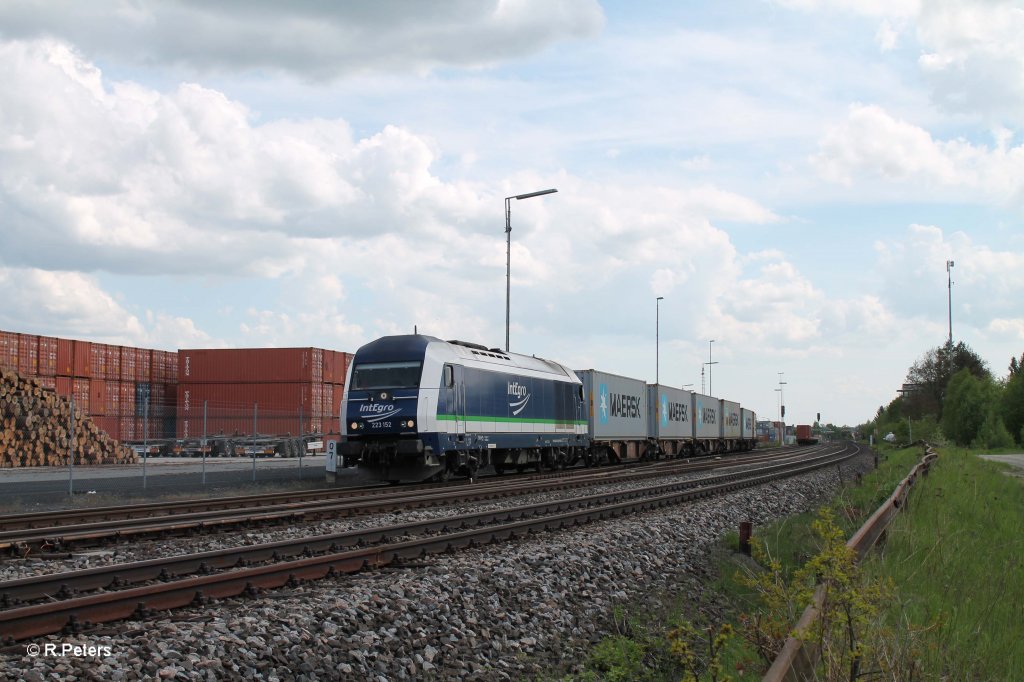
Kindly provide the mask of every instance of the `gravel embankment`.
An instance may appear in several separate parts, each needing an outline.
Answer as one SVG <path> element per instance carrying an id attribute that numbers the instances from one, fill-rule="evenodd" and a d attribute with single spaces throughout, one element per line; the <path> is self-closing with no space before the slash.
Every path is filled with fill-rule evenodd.
<path id="1" fill-rule="evenodd" d="M 218 679 L 309 680 L 529 679 L 561 666 L 571 670 L 585 659 L 590 642 L 608 633 L 613 606 L 642 603 L 643 597 L 667 591 L 697 597 L 705 588 L 708 552 L 721 533 L 748 519 L 756 524 L 811 508 L 832 494 L 839 482 L 836 466 L 826 470 L 715 499 L 450 555 L 430 556 L 410 567 L 380 570 L 269 593 L 257 599 L 229 599 L 207 607 L 186 609 L 156 620 L 120 622 L 93 634 L 43 637 L 37 645 L 68 643 L 110 647 L 110 655 L 75 658 L 27 656 L 25 643 L 6 648 L 0 663 L 0 678 L 43 680 L 55 673 L 60 679 L 121 680 L 144 678 L 214 680 Z M 870 467 L 870 455 L 841 467 L 847 477 Z"/>

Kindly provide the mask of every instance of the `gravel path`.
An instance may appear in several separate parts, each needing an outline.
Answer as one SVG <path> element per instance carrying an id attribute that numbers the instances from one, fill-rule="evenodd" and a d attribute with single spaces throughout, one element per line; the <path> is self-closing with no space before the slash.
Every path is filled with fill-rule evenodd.
<path id="1" fill-rule="evenodd" d="M 0 679 L 44 680 L 54 673 L 62 679 L 101 680 L 156 679 L 360 680 L 529 679 L 557 668 L 572 670 L 585 659 L 590 643 L 607 633 L 613 606 L 635 603 L 669 588 L 679 594 L 700 595 L 707 577 L 707 554 L 721 533 L 748 519 L 757 524 L 814 507 L 833 493 L 838 484 L 838 468 L 833 468 L 719 498 L 458 553 L 427 558 L 413 566 L 375 571 L 268 593 L 256 599 L 229 599 L 210 607 L 185 609 L 157 620 L 120 622 L 94 634 L 44 637 L 37 644 L 107 646 L 110 654 L 74 657 L 28 655 L 25 643 L 8 647 L 0 660 Z M 846 476 L 870 468 L 870 455 L 841 468 Z"/>

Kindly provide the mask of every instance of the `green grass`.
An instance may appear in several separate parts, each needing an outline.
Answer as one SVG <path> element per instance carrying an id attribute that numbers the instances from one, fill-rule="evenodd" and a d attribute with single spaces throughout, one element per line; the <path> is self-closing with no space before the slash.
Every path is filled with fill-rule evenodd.
<path id="1" fill-rule="evenodd" d="M 885 543 L 867 556 L 863 565 L 867 578 L 891 578 L 895 585 L 895 600 L 885 619 L 885 625 L 897 631 L 913 631 L 912 645 L 925 679 L 970 680 L 1024 680 L 1024 478 L 1006 475 L 1008 465 L 982 460 L 965 450 L 944 447 L 927 477 L 918 478 L 906 507 L 890 527 Z M 890 494 L 922 456 L 922 448 L 882 446 L 879 469 L 866 476 L 860 486 L 847 486 L 834 501 L 838 519 L 849 537 Z M 790 572 L 817 550 L 809 529 L 813 513 L 791 517 L 755 531 L 771 555 L 783 564 L 783 571 Z M 739 611 L 753 611 L 758 597 L 736 580 L 736 573 L 750 562 L 726 548 L 720 554 L 717 588 Z M 735 537 L 725 537 L 722 548 L 735 547 Z"/>
<path id="2" fill-rule="evenodd" d="M 1003 473 L 1009 466 L 982 460 L 967 451 L 944 447 L 928 475 L 917 480 L 908 504 L 889 529 L 884 545 L 869 554 L 863 565 L 867 579 L 891 578 L 895 586 L 895 597 L 880 626 L 894 632 L 919 661 L 919 680 L 1024 680 L 1024 478 Z M 716 625 L 678 604 L 672 609 L 633 621 L 625 633 L 604 640 L 593 649 L 587 672 L 573 679 L 678 679 L 678 668 L 667 654 L 667 636 L 674 624 L 688 617 L 698 626 Z M 834 500 L 835 518 L 849 537 L 892 493 L 897 485 L 924 456 L 919 446 L 897 447 L 886 445 L 879 446 L 879 466 L 856 485 L 847 485 Z M 752 613 L 759 606 L 759 596 L 736 580 L 739 571 L 759 570 L 752 560 L 736 552 L 738 537 L 734 532 L 724 535 L 712 559 L 718 576 L 710 591 L 719 594 L 718 604 L 735 624 L 742 613 Z M 791 517 L 754 531 L 772 557 L 779 560 L 789 574 L 820 549 L 810 526 L 816 516 L 814 512 Z M 760 679 L 763 673 L 757 653 L 736 635 L 721 656 L 725 671 L 737 682 Z M 793 607 L 794 625 L 803 605 Z"/>
<path id="3" fill-rule="evenodd" d="M 1003 474 L 1008 465 L 985 461 L 962 449 L 941 448 L 939 462 L 913 492 L 909 506 L 891 525 L 885 546 L 864 563 L 868 575 L 889 575 L 895 582 L 900 602 L 888 614 L 890 623 L 898 623 L 905 616 L 913 629 L 921 629 L 919 656 L 927 675 L 945 679 L 1024 680 L 1024 479 Z"/>

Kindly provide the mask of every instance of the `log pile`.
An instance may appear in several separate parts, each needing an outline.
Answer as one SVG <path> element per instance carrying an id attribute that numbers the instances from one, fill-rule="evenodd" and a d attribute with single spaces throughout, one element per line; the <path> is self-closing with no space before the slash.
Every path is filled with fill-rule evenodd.
<path id="1" fill-rule="evenodd" d="M 23 378 L 13 372 L 5 371 L 0 374 L 0 468 L 36 466 L 68 466 L 71 401 L 43 387 L 36 380 Z M 138 458 L 133 450 L 120 444 L 109 436 L 87 417 L 76 414 L 74 432 L 75 465 L 90 465 L 137 462 Z"/>

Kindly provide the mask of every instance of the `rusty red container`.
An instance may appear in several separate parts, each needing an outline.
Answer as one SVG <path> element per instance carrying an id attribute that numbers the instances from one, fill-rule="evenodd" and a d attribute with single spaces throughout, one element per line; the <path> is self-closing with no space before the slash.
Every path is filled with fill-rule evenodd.
<path id="1" fill-rule="evenodd" d="M 73 380 L 68 377 L 57 377 L 55 383 L 55 390 L 58 395 L 69 399 L 73 393 Z"/>
<path id="2" fill-rule="evenodd" d="M 105 433 L 116 440 L 121 440 L 121 420 L 116 417 L 93 417 L 91 421 Z"/>
<path id="3" fill-rule="evenodd" d="M 75 377 L 88 378 L 92 376 L 91 369 L 91 342 L 76 340 L 73 343 L 73 365 Z"/>
<path id="4" fill-rule="evenodd" d="M 48 377 L 55 377 L 57 368 L 57 354 L 58 340 L 52 337 L 40 336 L 38 344 L 38 375 Z"/>
<path id="5" fill-rule="evenodd" d="M 136 387 L 134 381 L 121 381 L 119 388 L 120 402 L 119 406 L 120 410 L 119 414 L 123 417 L 135 415 L 135 409 Z"/>
<path id="6" fill-rule="evenodd" d="M 324 382 L 331 383 L 335 382 L 336 351 L 326 350 L 323 355 L 323 378 Z"/>
<path id="7" fill-rule="evenodd" d="M 218 434 L 252 436 L 255 405 L 257 433 L 261 435 L 295 435 L 312 431 L 311 422 L 321 417 L 314 412 L 314 396 L 318 386 L 322 388 L 322 384 L 304 383 L 178 383 L 177 388 L 177 436 L 181 438 L 195 438 L 203 435 L 204 401 L 207 408 L 207 435 Z"/>
<path id="8" fill-rule="evenodd" d="M 38 375 L 39 336 L 35 335 L 20 334 L 18 341 L 18 373 L 24 377 L 33 377 Z"/>
<path id="9" fill-rule="evenodd" d="M 311 348 L 265 348 L 261 349 L 183 349 L 178 352 L 178 368 L 177 381 L 184 383 L 310 383 L 323 381 L 323 349 Z"/>
<path id="10" fill-rule="evenodd" d="M 107 344 L 93 343 L 90 350 L 90 371 L 93 378 L 107 379 Z"/>
<path id="11" fill-rule="evenodd" d="M 136 349 L 131 347 L 120 347 L 120 377 L 122 381 L 135 382 L 137 379 L 137 356 Z"/>
<path id="12" fill-rule="evenodd" d="M 120 418 L 116 417 L 102 416 L 97 416 L 91 420 L 110 437 L 116 440 L 120 440 Z"/>
<path id="13" fill-rule="evenodd" d="M 112 417 L 117 417 L 121 416 L 121 407 L 120 403 L 121 395 L 121 382 L 118 381 L 106 380 L 105 409 L 105 415 Z"/>
<path id="14" fill-rule="evenodd" d="M 125 441 L 133 441 L 138 439 L 136 430 L 137 420 L 134 416 L 130 417 L 121 417 L 119 420 L 120 440 Z"/>
<path id="15" fill-rule="evenodd" d="M 74 368 L 74 342 L 71 340 L 56 338 L 57 346 L 57 368 L 56 372 L 57 376 L 69 377 L 73 376 Z"/>
<path id="16" fill-rule="evenodd" d="M 19 359 L 18 355 L 19 339 L 19 334 L 12 332 L 0 332 L 0 370 L 17 372 Z"/>
<path id="17" fill-rule="evenodd" d="M 75 403 L 75 410 L 77 414 L 86 415 L 90 413 L 90 379 L 81 379 L 75 378 L 73 381 L 73 395 Z"/>
<path id="18" fill-rule="evenodd" d="M 42 388 L 51 390 L 56 391 L 56 378 L 51 376 L 45 377 L 41 376 L 35 378 Z"/>
<path id="19" fill-rule="evenodd" d="M 89 380 L 89 398 L 90 414 L 101 415 L 105 415 L 107 406 L 106 396 L 107 392 L 105 379 L 94 379 Z"/>
<path id="20" fill-rule="evenodd" d="M 108 380 L 120 381 L 121 377 L 121 347 L 114 345 L 105 345 L 106 361 L 105 360 L 106 378 Z"/>
<path id="21" fill-rule="evenodd" d="M 152 350 L 137 348 L 136 351 L 136 370 L 137 376 L 136 381 L 143 382 L 150 382 L 152 379 Z"/>

